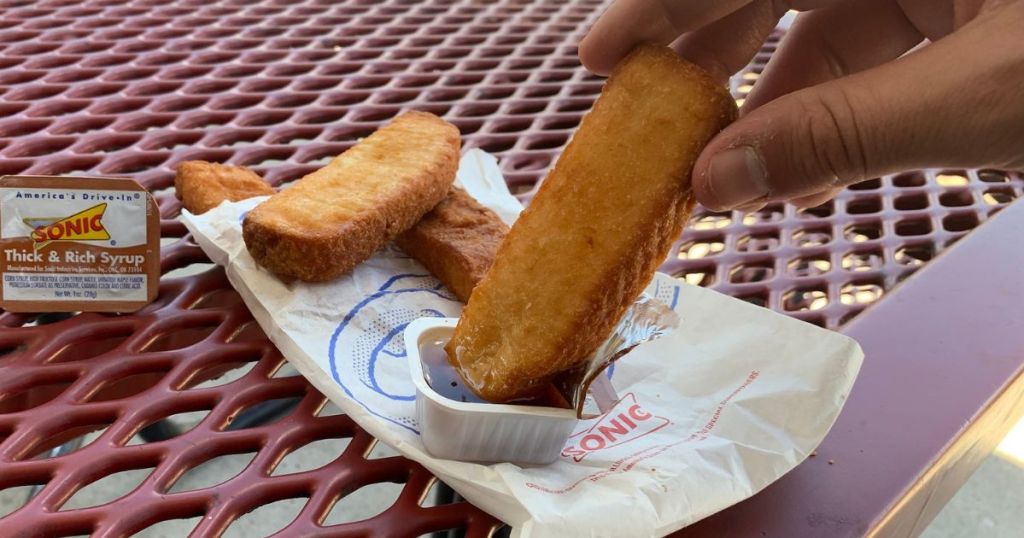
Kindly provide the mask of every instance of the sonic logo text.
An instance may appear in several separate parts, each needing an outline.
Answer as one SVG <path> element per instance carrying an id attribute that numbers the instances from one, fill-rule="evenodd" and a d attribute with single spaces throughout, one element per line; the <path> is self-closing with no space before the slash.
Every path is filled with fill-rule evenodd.
<path id="1" fill-rule="evenodd" d="M 53 241 L 93 241 L 110 239 L 110 235 L 103 225 L 102 219 L 107 206 L 105 202 L 66 217 L 58 219 L 25 219 L 26 223 L 30 225 L 33 229 L 30 235 L 37 248 L 43 244 Z"/>
<path id="2" fill-rule="evenodd" d="M 562 451 L 562 457 L 569 457 L 578 462 L 593 452 L 623 445 L 666 426 L 671 423 L 667 418 L 656 416 L 642 407 L 634 394 L 628 394 L 623 398 L 607 413 L 598 419 L 596 423 L 587 429 L 577 433 L 570 438 L 569 443 Z"/>

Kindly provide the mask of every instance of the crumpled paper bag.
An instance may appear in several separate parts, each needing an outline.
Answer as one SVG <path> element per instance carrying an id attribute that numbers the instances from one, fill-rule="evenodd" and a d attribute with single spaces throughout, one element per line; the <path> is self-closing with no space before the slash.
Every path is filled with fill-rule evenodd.
<path id="1" fill-rule="evenodd" d="M 863 357 L 858 345 L 849 338 L 712 291 L 687 285 L 660 273 L 645 291 L 676 310 L 682 319 L 680 328 L 629 353 L 606 371 L 621 399 L 610 411 L 597 419 L 581 421 L 557 462 L 546 466 L 526 468 L 506 463 L 487 465 L 435 459 L 422 446 L 415 416 L 414 388 L 408 371 L 402 333 L 406 324 L 422 316 L 458 317 L 462 304 L 420 265 L 393 245 L 383 249 L 348 275 L 328 283 L 285 283 L 256 265 L 244 247 L 240 224 L 245 213 L 264 198 L 224 204 L 200 216 L 185 214 L 181 217 L 201 247 L 226 273 L 269 338 L 308 380 L 370 433 L 433 472 L 466 499 L 513 526 L 515 536 L 650 536 L 667 534 L 751 496 L 794 467 L 814 449 L 832 425 L 850 391 Z M 457 183 L 511 224 L 522 208 L 508 192 L 493 156 L 470 149 L 460 163 Z"/>

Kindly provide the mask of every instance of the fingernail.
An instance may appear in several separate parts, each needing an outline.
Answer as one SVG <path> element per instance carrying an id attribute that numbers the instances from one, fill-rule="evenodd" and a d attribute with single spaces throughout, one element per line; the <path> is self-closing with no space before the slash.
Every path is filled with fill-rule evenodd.
<path id="1" fill-rule="evenodd" d="M 756 150 L 749 146 L 741 146 L 721 151 L 712 157 L 708 170 L 710 190 L 722 210 L 749 204 L 768 195 L 767 174 L 762 160 Z"/>

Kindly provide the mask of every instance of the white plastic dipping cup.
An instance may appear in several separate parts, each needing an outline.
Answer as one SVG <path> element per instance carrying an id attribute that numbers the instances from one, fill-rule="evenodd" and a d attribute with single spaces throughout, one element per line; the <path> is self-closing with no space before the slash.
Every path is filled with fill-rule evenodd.
<path id="1" fill-rule="evenodd" d="M 556 460 L 578 421 L 574 410 L 548 407 L 486 403 L 461 386 L 461 380 L 448 361 L 443 347 L 450 338 L 458 320 L 454 318 L 420 318 L 409 324 L 404 334 L 412 379 L 416 389 L 416 409 L 422 439 L 427 450 L 435 457 L 462 461 L 495 462 L 542 465 Z"/>

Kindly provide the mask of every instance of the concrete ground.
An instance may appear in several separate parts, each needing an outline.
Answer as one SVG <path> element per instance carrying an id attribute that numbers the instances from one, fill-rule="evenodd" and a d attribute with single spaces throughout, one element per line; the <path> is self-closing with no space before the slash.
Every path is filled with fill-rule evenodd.
<path id="1" fill-rule="evenodd" d="M 1020 420 L 1004 439 L 993 455 L 986 459 L 921 536 L 924 538 L 959 538 L 963 537 L 1016 538 L 1024 535 L 1024 420 Z"/>
<path id="2" fill-rule="evenodd" d="M 986 460 L 922 535 L 926 538 L 1015 538 L 1024 534 L 1024 421 L 1023 419 L 1004 441 L 996 452 Z M 337 504 L 327 518 L 327 525 L 356 521 L 374 516 L 392 503 L 402 486 L 394 484 L 376 484 L 358 490 Z M 248 514 L 230 527 L 225 535 L 230 538 L 255 538 L 270 535 L 290 522 L 302 508 L 303 500 L 289 500 L 268 505 Z M 94 483 L 75 494 L 64 506 L 64 510 L 91 506 L 112 500 L 131 490 L 144 479 L 148 470 L 117 474 Z M 183 491 L 217 484 L 237 474 L 251 459 L 252 455 L 233 455 L 211 461 L 190 471 L 175 484 L 171 491 Z M 330 440 L 311 444 L 285 458 L 273 474 L 285 474 L 314 469 L 331 461 L 341 453 L 344 441 Z M 196 518 L 189 520 L 170 520 L 148 528 L 138 535 L 153 538 L 183 538 L 199 522 Z M 22 504 L 28 491 L 24 488 L 0 491 L 0 517 L 13 511 Z M 394 454 L 391 449 L 378 443 L 370 457 L 382 457 Z"/>

